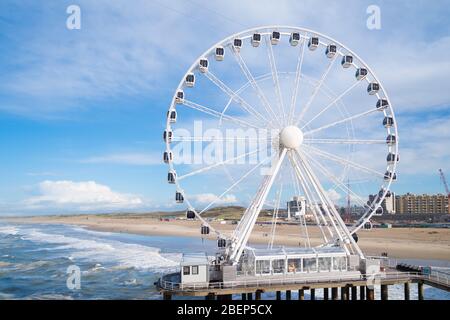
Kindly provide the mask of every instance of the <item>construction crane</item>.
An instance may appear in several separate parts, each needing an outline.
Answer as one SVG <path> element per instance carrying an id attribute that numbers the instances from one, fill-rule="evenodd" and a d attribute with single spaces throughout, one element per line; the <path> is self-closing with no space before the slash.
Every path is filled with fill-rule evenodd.
<path id="1" fill-rule="evenodd" d="M 439 169 L 439 172 L 441 181 L 444 185 L 448 199 L 448 213 L 450 213 L 450 191 L 444 174 L 442 170 L 443 169 Z"/>

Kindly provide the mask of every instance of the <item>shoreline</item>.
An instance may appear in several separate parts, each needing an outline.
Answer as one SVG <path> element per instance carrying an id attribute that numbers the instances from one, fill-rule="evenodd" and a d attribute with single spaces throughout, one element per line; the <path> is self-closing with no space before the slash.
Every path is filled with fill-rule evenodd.
<path id="1" fill-rule="evenodd" d="M 391 258 L 400 258 L 450 261 L 450 229 L 426 228 L 392 228 L 390 229 L 373 229 L 369 231 L 362 231 L 358 232 L 359 239 L 358 243 L 365 255 L 379 255 L 386 251 Z M 78 215 L 76 216 L 50 216 L 28 217 L 10 217 L 1 220 L 14 223 L 39 224 L 60 224 L 80 226 L 89 230 L 155 236 L 183 236 L 200 238 L 200 221 L 179 220 L 161 221 L 157 218 L 145 216 L 109 215 Z M 274 245 L 299 246 L 299 228 L 295 225 L 277 225 L 277 235 L 274 241 Z M 268 243 L 271 226 L 256 224 L 253 232 L 248 243 L 263 244 Z M 320 244 L 320 230 L 316 227 L 309 227 L 308 231 L 312 246 Z M 226 234 L 231 234 L 236 225 L 228 223 L 223 225 L 214 221 L 211 225 Z M 214 235 L 209 235 L 208 239 L 214 240 L 218 237 Z"/>

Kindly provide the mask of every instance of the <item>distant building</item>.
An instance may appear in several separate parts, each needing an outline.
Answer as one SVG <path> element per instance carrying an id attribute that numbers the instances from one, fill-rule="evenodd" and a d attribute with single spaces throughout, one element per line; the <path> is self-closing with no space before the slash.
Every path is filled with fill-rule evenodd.
<path id="1" fill-rule="evenodd" d="M 395 197 L 395 204 L 397 209 L 397 213 L 404 214 L 419 214 L 446 213 L 450 213 L 448 203 L 448 196 L 441 194 L 428 195 L 428 194 L 417 195 L 408 193 L 404 195 L 400 195 Z"/>

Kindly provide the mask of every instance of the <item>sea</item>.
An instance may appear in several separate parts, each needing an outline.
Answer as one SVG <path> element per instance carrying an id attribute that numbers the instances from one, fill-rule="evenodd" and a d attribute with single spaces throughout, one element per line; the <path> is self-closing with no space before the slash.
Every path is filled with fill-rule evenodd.
<path id="1" fill-rule="evenodd" d="M 190 237 L 148 236 L 120 233 L 91 231 L 79 226 L 51 224 L 17 224 L 1 221 L 0 226 L 0 299 L 162 299 L 154 284 L 163 274 L 177 271 L 183 253 L 207 252 L 214 253 L 215 242 Z M 450 261 L 414 260 L 403 258 L 403 262 L 436 267 L 443 271 L 450 272 Z M 440 300 L 450 300 L 450 293 L 425 285 L 425 299 Z M 403 286 L 389 286 L 389 300 L 403 299 Z M 411 299 L 417 299 L 417 285 L 411 285 Z M 275 299 L 275 293 L 264 293 L 262 299 Z M 380 287 L 375 287 L 375 297 L 380 298 Z M 317 290 L 315 299 L 322 299 L 321 290 Z M 297 299 L 296 292 L 292 292 L 292 299 Z M 309 298 L 308 291 L 305 291 L 305 299 Z"/>

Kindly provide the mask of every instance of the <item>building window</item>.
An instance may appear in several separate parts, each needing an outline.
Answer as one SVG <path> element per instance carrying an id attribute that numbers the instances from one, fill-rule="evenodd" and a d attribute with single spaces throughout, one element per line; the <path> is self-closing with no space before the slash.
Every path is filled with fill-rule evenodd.
<path id="1" fill-rule="evenodd" d="M 184 266 L 183 269 L 183 275 L 190 275 L 190 267 L 188 266 Z"/>
<path id="2" fill-rule="evenodd" d="M 198 275 L 198 266 L 192 266 L 192 275 Z"/>

